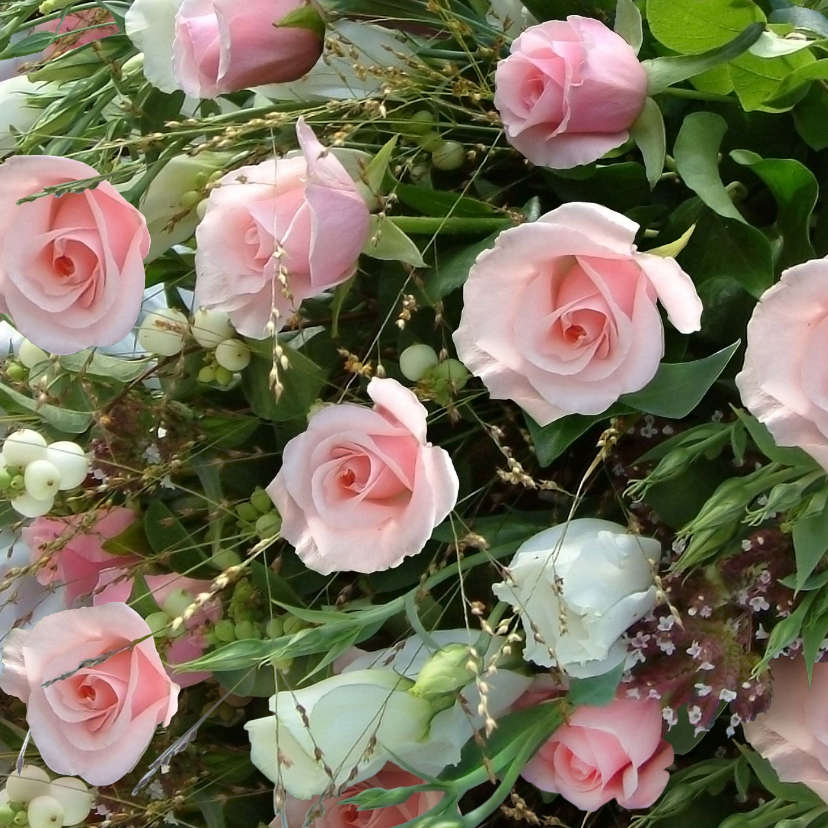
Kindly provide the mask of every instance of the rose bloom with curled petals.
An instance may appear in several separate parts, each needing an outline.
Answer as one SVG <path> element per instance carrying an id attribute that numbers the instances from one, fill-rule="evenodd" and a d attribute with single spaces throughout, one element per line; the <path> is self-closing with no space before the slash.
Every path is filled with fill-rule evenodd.
<path id="1" fill-rule="evenodd" d="M 672 746 L 662 737 L 662 717 L 660 703 L 655 700 L 640 700 L 619 697 L 605 707 L 579 706 L 539 750 L 523 769 L 521 776 L 542 791 L 557 793 L 581 810 L 592 812 L 614 799 L 622 807 L 631 809 L 648 808 L 658 799 L 669 781 L 668 767 L 673 763 L 674 753 Z M 526 695 L 538 704 L 542 698 L 557 698 L 561 693 L 545 684 L 547 677 L 541 676 L 537 692 L 531 688 Z M 527 706 L 518 701 L 516 707 Z"/>
<path id="2" fill-rule="evenodd" d="M 426 791 L 412 794 L 406 801 L 397 805 L 361 811 L 354 805 L 343 801 L 368 789 L 383 789 L 391 791 L 395 789 L 423 784 L 424 780 L 390 762 L 374 775 L 365 781 L 349 787 L 339 796 L 324 798 L 320 804 L 322 810 L 321 815 L 307 824 L 308 828 L 394 828 L 424 815 L 438 804 L 443 794 L 438 791 Z M 285 813 L 288 828 L 304 828 L 308 813 L 317 800 L 300 800 L 288 795 L 285 806 Z M 282 819 L 278 815 L 270 824 L 270 828 L 282 828 Z"/>
<path id="3" fill-rule="evenodd" d="M 623 144 L 629 137 L 629 129 L 643 109 L 647 96 L 649 80 L 632 47 L 620 36 L 596 19 L 570 15 L 565 21 L 553 20 L 529 28 L 513 42 L 510 56 L 498 63 L 495 79 L 495 105 L 502 117 L 507 140 L 531 162 L 554 169 L 565 169 L 595 161 L 609 151 Z"/>
<path id="4" fill-rule="evenodd" d="M 111 785 L 132 770 L 145 752 L 159 724 L 167 726 L 177 709 L 179 687 L 168 678 L 157 652 L 150 628 L 137 612 L 121 602 L 102 606 L 67 610 L 45 617 L 29 630 L 12 629 L 5 644 L 0 689 L 27 704 L 27 722 L 41 758 L 56 773 L 81 777 L 92 785 Z M 108 656 L 93 666 L 78 666 Z"/>
<path id="5" fill-rule="evenodd" d="M 772 667 L 772 699 L 769 709 L 754 720 L 743 725 L 745 738 L 760 755 L 769 761 L 782 782 L 803 783 L 828 803 L 828 730 L 826 726 L 828 707 L 828 663 L 818 663 L 814 665 L 810 686 L 804 657 L 793 658 L 777 658 Z"/>
<path id="6" fill-rule="evenodd" d="M 370 573 L 395 567 L 405 558 L 420 552 L 436 527 L 456 504 L 459 482 L 448 452 L 427 442 L 426 429 L 427 411 L 414 394 L 395 380 L 373 378 L 367 392 L 376 405 L 373 409 L 349 403 L 326 407 L 313 417 L 306 431 L 289 442 L 284 451 L 281 471 L 266 490 L 282 515 L 282 536 L 294 545 L 299 556 L 308 567 L 324 574 L 342 570 Z"/>
<path id="7" fill-rule="evenodd" d="M 238 169 L 224 176 L 206 201 L 206 211 L 196 233 L 196 305 L 228 312 L 235 329 L 246 337 L 267 338 L 269 322 L 279 330 L 305 299 L 317 295 L 349 279 L 356 270 L 357 261 L 369 235 L 370 217 L 368 206 L 341 162 L 321 145 L 312 131 L 301 118 L 296 126 L 302 153 Z"/>
<path id="8" fill-rule="evenodd" d="M 125 338 L 137 321 L 145 285 L 143 258 L 148 254 L 150 239 L 143 216 L 105 180 L 82 192 L 43 196 L 29 202 L 17 203 L 48 188 L 97 177 L 97 171 L 82 162 L 55 156 L 14 156 L 0 166 L 0 311 L 10 314 L 17 329 L 32 342 L 51 353 L 67 354 L 92 346 L 109 346 Z"/>
<path id="9" fill-rule="evenodd" d="M 742 401 L 752 414 L 766 426 L 778 445 L 802 448 L 828 471 L 828 367 L 824 358 L 828 341 L 828 259 L 818 259 L 794 266 L 783 273 L 779 282 L 764 293 L 755 309 L 747 329 L 747 348 L 742 372 L 735 377 Z"/>
<path id="10" fill-rule="evenodd" d="M 493 398 L 514 400 L 542 426 L 569 414 L 601 414 L 622 395 L 643 389 L 655 375 L 664 352 L 664 330 L 656 302 L 660 301 L 673 325 L 684 334 L 700 329 L 702 305 L 692 281 L 674 259 L 638 252 L 633 241 L 639 226 L 622 215 L 596 204 L 572 202 L 561 206 L 535 221 L 502 232 L 493 248 L 480 254 L 464 287 L 464 305 L 460 326 L 453 336 L 459 357 L 470 371 L 482 379 Z"/>

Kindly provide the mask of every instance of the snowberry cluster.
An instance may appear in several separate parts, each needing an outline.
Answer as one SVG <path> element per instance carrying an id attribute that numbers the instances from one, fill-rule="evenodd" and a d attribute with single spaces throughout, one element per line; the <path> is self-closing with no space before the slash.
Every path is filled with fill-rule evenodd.
<path id="1" fill-rule="evenodd" d="M 408 347 L 400 355 L 400 369 L 402 374 L 412 382 L 426 382 L 436 385 L 452 385 L 455 390 L 461 390 L 468 382 L 470 375 L 465 366 L 456 359 L 447 359 L 441 362 L 435 350 L 426 344 L 416 344 Z"/>
<path id="2" fill-rule="evenodd" d="M 93 806 L 93 795 L 82 780 L 72 777 L 61 777 L 52 780 L 47 772 L 38 766 L 24 765 L 19 773 L 13 772 L 8 776 L 5 788 L 0 794 L 0 826 L 28 826 L 32 828 L 58 828 L 78 825 L 86 819 Z"/>
<path id="3" fill-rule="evenodd" d="M 37 517 L 50 512 L 58 492 L 72 489 L 82 484 L 89 472 L 90 463 L 82 447 L 72 441 L 59 441 L 48 444 L 42 435 L 32 429 L 23 429 L 9 435 L 4 442 L 0 456 L 0 491 L 10 499 L 12 507 L 24 517 Z"/>
<path id="4" fill-rule="evenodd" d="M 211 352 L 198 376 L 202 383 L 216 383 L 222 387 L 232 383 L 233 375 L 247 367 L 251 359 L 250 349 L 244 342 L 234 336 L 235 332 L 226 313 L 201 308 L 195 313 L 192 324 L 182 312 L 171 308 L 166 308 L 147 315 L 139 330 L 138 341 L 149 353 L 161 356 L 174 356 L 182 351 L 190 334 L 200 346 Z"/>

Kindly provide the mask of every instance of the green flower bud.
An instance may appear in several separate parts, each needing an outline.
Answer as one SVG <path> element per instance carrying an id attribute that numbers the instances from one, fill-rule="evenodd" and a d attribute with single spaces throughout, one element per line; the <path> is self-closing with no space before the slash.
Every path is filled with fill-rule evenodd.
<path id="1" fill-rule="evenodd" d="M 280 516 L 274 512 L 262 515 L 256 520 L 256 531 L 260 539 L 264 540 L 272 538 L 277 536 L 281 528 L 282 521 Z"/>
<path id="2" fill-rule="evenodd" d="M 238 505 L 236 511 L 240 518 L 244 521 L 254 523 L 259 519 L 260 515 L 259 511 L 249 502 L 243 502 Z"/>
<path id="3" fill-rule="evenodd" d="M 256 637 L 256 632 L 255 627 L 252 621 L 246 620 L 238 622 L 235 626 L 235 636 L 237 640 L 244 640 Z"/>
<path id="4" fill-rule="evenodd" d="M 250 498 L 250 501 L 254 508 L 262 514 L 266 514 L 274 510 L 274 506 L 273 502 L 267 492 L 260 488 L 256 488 Z"/>
<path id="5" fill-rule="evenodd" d="M 286 615 L 283 620 L 283 631 L 284 635 L 291 635 L 307 627 L 308 625 L 304 620 L 292 615 Z"/>
<path id="6" fill-rule="evenodd" d="M 429 698 L 452 693 L 464 687 L 472 681 L 475 674 L 469 667 L 474 665 L 475 659 L 467 645 L 457 644 L 448 646 L 432 655 L 425 663 L 418 674 L 416 682 L 409 692 L 413 695 Z"/>
<path id="7" fill-rule="evenodd" d="M 284 625 L 282 619 L 279 617 L 274 617 L 267 622 L 265 629 L 265 633 L 267 637 L 273 639 L 281 637 L 284 633 Z"/>
<path id="8" fill-rule="evenodd" d="M 231 619 L 223 619 L 216 624 L 214 630 L 215 635 L 221 642 L 228 643 L 232 642 L 236 640 L 235 625 Z"/>

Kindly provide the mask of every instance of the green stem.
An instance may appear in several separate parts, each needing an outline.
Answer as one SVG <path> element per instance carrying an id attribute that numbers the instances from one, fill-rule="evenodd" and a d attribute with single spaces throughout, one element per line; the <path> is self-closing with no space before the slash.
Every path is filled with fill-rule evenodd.
<path id="1" fill-rule="evenodd" d="M 675 87 L 670 87 L 659 93 L 674 97 L 718 103 L 739 104 L 738 99 L 732 96 L 705 92 L 697 90 Z"/>
<path id="2" fill-rule="evenodd" d="M 509 228 L 514 226 L 514 222 L 508 218 L 427 217 L 393 216 L 388 219 L 405 233 L 414 235 L 451 234 L 473 234 L 484 235 Z"/>

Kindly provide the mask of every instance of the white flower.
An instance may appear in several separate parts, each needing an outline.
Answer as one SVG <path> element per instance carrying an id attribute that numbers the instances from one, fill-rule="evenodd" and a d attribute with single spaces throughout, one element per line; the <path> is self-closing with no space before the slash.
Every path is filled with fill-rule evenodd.
<path id="1" fill-rule="evenodd" d="M 431 654 L 419 639 L 411 638 L 401 648 L 356 656 L 349 654 L 350 662 L 341 674 L 300 690 L 280 692 L 269 701 L 275 715 L 247 722 L 253 763 L 272 781 L 280 781 L 290 795 L 304 800 L 323 794 L 332 783 L 325 766 L 332 772 L 334 788 L 357 783 L 370 777 L 394 756 L 424 774 L 434 775 L 459 760 L 462 747 L 482 721 L 477 713 L 467 714 L 459 702 L 445 709 L 408 692 L 420 668 Z M 486 677 L 488 713 L 495 718 L 506 710 L 528 687 L 532 679 L 505 669 Z M 454 643 L 472 643 L 478 635 L 460 630 L 432 634 L 439 646 Z M 462 691 L 468 711 L 476 711 L 481 699 L 473 682 Z M 322 759 L 314 758 L 317 747 Z M 366 749 L 375 740 L 373 750 Z"/>
<path id="2" fill-rule="evenodd" d="M 133 43 L 144 55 L 143 71 L 147 80 L 163 92 L 171 93 L 179 88 L 173 72 L 173 47 L 175 36 L 175 15 L 184 0 L 135 0 L 125 14 L 125 23 L 126 33 Z"/>
<path id="3" fill-rule="evenodd" d="M 26 133 L 36 122 L 44 110 L 32 105 L 32 96 L 42 93 L 49 84 L 30 81 L 27 76 L 23 75 L 0 81 L 0 156 L 13 152 L 17 146 L 17 133 Z"/>
<path id="4" fill-rule="evenodd" d="M 652 571 L 662 555 L 658 541 L 630 534 L 622 526 L 598 519 L 581 519 L 543 531 L 524 543 L 517 552 L 510 565 L 511 583 L 504 582 L 493 586 L 495 595 L 519 609 L 526 634 L 525 658 L 541 666 L 556 666 L 575 677 L 582 678 L 603 674 L 625 661 L 628 655 L 628 643 L 623 633 L 654 608 L 658 597 Z M 536 640 L 535 629 L 542 640 Z"/>

